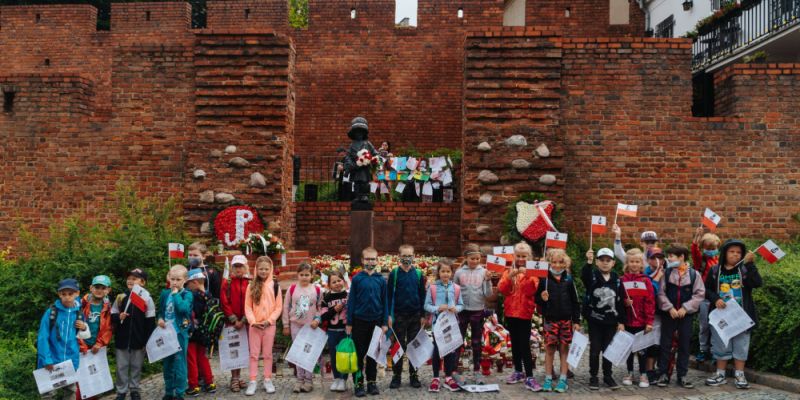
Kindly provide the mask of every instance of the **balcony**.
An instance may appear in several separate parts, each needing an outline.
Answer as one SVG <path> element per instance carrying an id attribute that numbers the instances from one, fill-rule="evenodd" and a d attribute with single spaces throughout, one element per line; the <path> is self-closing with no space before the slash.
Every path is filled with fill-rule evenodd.
<path id="1" fill-rule="evenodd" d="M 698 29 L 693 39 L 693 53 L 692 68 L 694 72 L 706 71 L 710 72 L 757 51 L 767 52 L 768 61 L 797 61 L 800 57 L 800 0 L 744 0 L 729 5 L 705 22 L 698 23 Z"/>

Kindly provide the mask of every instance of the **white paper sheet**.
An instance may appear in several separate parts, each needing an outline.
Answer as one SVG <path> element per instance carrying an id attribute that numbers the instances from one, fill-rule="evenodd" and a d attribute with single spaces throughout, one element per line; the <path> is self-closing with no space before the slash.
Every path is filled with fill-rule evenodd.
<path id="1" fill-rule="evenodd" d="M 418 165 L 418 161 L 417 159 L 413 157 L 408 157 L 406 165 L 407 169 L 412 171 L 416 169 Z"/>
<path id="2" fill-rule="evenodd" d="M 453 181 L 453 177 L 452 173 L 450 169 L 447 169 L 442 172 L 440 176 L 440 180 L 441 180 L 443 185 L 446 186 L 450 185 Z"/>
<path id="3" fill-rule="evenodd" d="M 387 366 L 387 356 L 391 343 L 380 327 L 376 326 L 373 331 L 373 333 L 367 353 L 367 356 L 374 359 L 376 363 L 382 366 Z"/>
<path id="4" fill-rule="evenodd" d="M 249 367 L 249 346 L 247 329 L 243 326 L 239 331 L 234 326 L 224 327 L 219 342 L 219 346 L 220 368 L 224 371 L 228 371 L 245 368 Z"/>
<path id="5" fill-rule="evenodd" d="M 146 350 L 149 362 L 152 363 L 156 362 L 180 351 L 181 349 L 174 326 L 169 320 L 166 324 L 165 328 L 156 327 L 148 340 L 146 346 Z"/>
<path id="6" fill-rule="evenodd" d="M 65 361 L 54 365 L 52 371 L 49 371 L 44 368 L 34 370 L 33 373 L 39 393 L 43 394 L 77 382 L 78 377 L 73 365 L 72 360 L 67 360 Z"/>
<path id="7" fill-rule="evenodd" d="M 722 309 L 715 309 L 709 313 L 709 323 L 715 330 L 725 345 L 727 345 L 730 339 L 752 327 L 755 325 L 753 321 L 733 298 L 725 302 L 726 307 Z M 713 304 L 709 307 L 715 307 Z"/>
<path id="8" fill-rule="evenodd" d="M 432 196 L 433 194 L 433 188 L 431 182 L 425 182 L 423 185 L 422 192 L 423 196 Z"/>
<path id="9" fill-rule="evenodd" d="M 632 346 L 631 352 L 638 352 L 660 343 L 660 324 L 654 324 L 651 333 L 646 333 L 642 331 L 634 335 L 634 342 Z"/>
<path id="10" fill-rule="evenodd" d="M 376 193 L 378 189 L 378 183 L 376 182 L 370 182 L 370 192 L 372 193 Z"/>
<path id="11" fill-rule="evenodd" d="M 327 336 L 324 330 L 320 328 L 314 329 L 309 325 L 305 325 L 297 334 L 291 345 L 286 357 L 286 360 L 308 371 L 313 371 L 324 348 L 327 340 Z"/>
<path id="12" fill-rule="evenodd" d="M 444 357 L 459 348 L 463 343 L 463 338 L 460 332 L 456 315 L 453 313 L 448 311 L 443 313 L 439 314 L 433 328 L 434 339 L 438 348 L 440 357 Z"/>
<path id="13" fill-rule="evenodd" d="M 412 341 L 408 343 L 406 351 L 406 356 L 411 364 L 418 369 L 422 367 L 432 356 L 433 350 L 433 342 L 424 329 L 420 329 L 416 337 Z"/>
<path id="14" fill-rule="evenodd" d="M 400 182 L 396 185 L 395 190 L 395 191 L 399 193 L 403 193 L 404 190 L 406 185 L 404 182 Z"/>
<path id="15" fill-rule="evenodd" d="M 432 171 L 439 171 L 446 167 L 447 166 L 447 162 L 444 156 L 439 156 L 441 157 L 436 157 L 430 158 L 429 163 L 430 166 Z"/>
<path id="16" fill-rule="evenodd" d="M 113 381 L 110 372 L 107 355 L 107 347 L 102 347 L 95 355 L 90 351 L 85 354 L 80 356 L 79 370 L 77 371 L 78 377 L 78 383 L 80 390 L 82 399 L 93 397 L 114 389 Z"/>
<path id="17" fill-rule="evenodd" d="M 582 332 L 574 331 L 572 341 L 569 348 L 567 360 L 568 363 L 573 369 L 577 369 L 580 363 L 582 357 L 589 345 L 589 338 L 581 333 Z"/>
<path id="18" fill-rule="evenodd" d="M 499 384 L 489 384 L 485 385 L 465 385 L 460 387 L 470 393 L 476 393 L 495 392 L 499 392 Z"/>
<path id="19" fill-rule="evenodd" d="M 618 331 L 608 346 L 603 352 L 603 357 L 607 359 L 615 366 L 620 366 L 625 363 L 630 353 L 634 341 L 634 337 L 632 334 L 625 331 Z"/>

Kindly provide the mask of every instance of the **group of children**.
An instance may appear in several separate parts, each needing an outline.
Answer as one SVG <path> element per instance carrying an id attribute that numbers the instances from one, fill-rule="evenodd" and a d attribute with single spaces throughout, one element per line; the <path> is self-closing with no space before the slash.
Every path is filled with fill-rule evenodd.
<path id="1" fill-rule="evenodd" d="M 101 275 L 93 279 L 90 292 L 80 301 L 77 281 L 65 278 L 58 286 L 59 299 L 42 315 L 38 340 L 38 366 L 45 369 L 69 359 L 77 369 L 80 352 L 96 351 L 109 344 L 112 334 L 115 342 L 117 399 L 140 399 L 139 379 L 144 359 L 144 347 L 155 327 L 174 326 L 182 350 L 164 359 L 165 400 L 216 391 L 204 341 L 195 328 L 210 303 L 218 301 L 228 326 L 247 330 L 249 346 L 249 379 L 243 382 L 240 369 L 231 371 L 230 390 L 252 396 L 258 391 L 259 360 L 263 358 L 263 389 L 268 393 L 276 392 L 272 379 L 273 349 L 278 320 L 282 320 L 283 334 L 295 337 L 303 326 L 326 329 L 334 377 L 330 391 L 346 392 L 348 375 L 337 372 L 335 352 L 340 341 L 351 336 L 356 348 L 359 372 L 353 375 L 355 397 L 378 394 L 376 361 L 366 355 L 375 328 L 391 332 L 403 348 L 445 311 L 457 314 L 462 337 L 471 332 L 472 373 L 465 377 L 457 373 L 457 360 L 464 348 L 441 357 L 435 341 L 432 359 L 433 378 L 428 390 L 436 393 L 442 387 L 455 392 L 466 384 L 484 384 L 480 371 L 483 326 L 489 298 L 498 292 L 503 296 L 504 327 L 509 331 L 514 370 L 505 383 L 523 383 L 528 390 L 565 392 L 569 388 L 567 355 L 574 333 L 582 329 L 581 318 L 586 322 L 590 340 L 589 389 L 598 390 L 601 355 L 618 331 L 649 332 L 660 326 L 660 344 L 630 355 L 622 385 L 634 385 L 634 363 L 638 359 L 638 386 L 647 388 L 652 382 L 662 387 L 669 385 L 673 350 L 677 346 L 677 384 L 687 388 L 693 385 L 686 379 L 693 317 L 700 314 L 700 360 L 712 353 L 718 369 L 705 383 L 714 386 L 726 383 L 725 370 L 728 360 L 734 359 L 736 387 L 748 388 L 743 372 L 749 346 L 750 330 L 737 335 L 726 345 L 708 325 L 708 313 L 734 299 L 756 321 L 752 290 L 763 285 L 752 252 L 747 252 L 743 242 L 731 239 L 721 245 L 718 236 L 698 230 L 690 249 L 674 245 L 662 251 L 654 231 L 643 232 L 640 249 L 622 250 L 619 227 L 615 226 L 615 249 L 588 250 L 586 264 L 579 273 L 586 294 L 580 299 L 571 272 L 572 261 L 563 249 L 549 249 L 543 257 L 550 264 L 547 276 L 539 279 L 527 273 L 526 261 L 539 260 L 526 242 L 514 245 L 514 263 L 500 276 L 482 266 L 483 253 L 475 243 L 465 246 L 463 266 L 457 267 L 451 259 L 439 259 L 431 284 L 415 263 L 413 246 L 400 246 L 400 264 L 389 272 L 388 279 L 376 270 L 379 255 L 372 247 L 362 250 L 363 269 L 350 282 L 340 271 L 329 273 L 326 291 L 313 283 L 313 267 L 303 262 L 297 270 L 297 281 L 284 292 L 273 277 L 273 264 L 269 257 L 258 258 L 251 278 L 246 256 L 234 256 L 229 279 L 220 279 L 218 272 L 201 261 L 206 247 L 196 242 L 189 247 L 190 270 L 178 264 L 169 268 L 167 288 L 162 291 L 157 308 L 144 289 L 148 276 L 141 268 L 130 271 L 126 280 L 127 290 L 110 302 L 111 278 Z M 533 314 L 542 316 L 546 355 L 544 380 L 541 386 L 533 375 L 535 365 L 530 344 Z M 296 367 L 295 393 L 313 391 L 312 372 Z M 620 387 L 613 379 L 611 362 L 602 358 L 603 383 L 614 390 Z M 403 359 L 393 364 L 390 390 L 402 385 Z M 417 371 L 408 363 L 410 387 L 422 387 Z M 613 271 L 615 256 L 624 264 L 622 277 Z M 554 373 L 555 352 L 559 352 L 560 372 Z M 79 391 L 75 384 L 61 389 L 71 394 Z"/>

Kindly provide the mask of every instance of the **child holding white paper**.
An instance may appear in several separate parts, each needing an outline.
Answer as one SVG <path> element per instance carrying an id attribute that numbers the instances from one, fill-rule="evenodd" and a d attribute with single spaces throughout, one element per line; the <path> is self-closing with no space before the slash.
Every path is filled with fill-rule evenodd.
<path id="1" fill-rule="evenodd" d="M 187 358 L 188 350 L 188 329 L 191 317 L 193 298 L 192 293 L 184 288 L 188 273 L 186 267 L 176 264 L 171 267 L 168 274 L 170 288 L 162 290 L 159 300 L 159 305 L 157 315 L 159 328 L 164 329 L 167 324 L 172 324 L 177 334 L 180 351 L 163 359 L 163 376 L 165 383 L 165 398 L 176 400 L 182 399 L 187 389 L 188 383 Z"/>
<path id="2" fill-rule="evenodd" d="M 655 310 L 655 297 L 652 285 L 648 276 L 642 273 L 644 262 L 644 256 L 640 249 L 630 249 L 626 254 L 626 261 L 623 269 L 624 273 L 621 279 L 620 295 L 624 300 L 626 317 L 625 330 L 633 335 L 643 331 L 648 334 L 653 329 Z M 650 349 L 646 349 L 634 354 L 630 354 L 627 360 L 627 373 L 622 382 L 625 386 L 633 386 L 634 356 L 638 357 L 640 375 L 639 380 L 639 387 L 644 388 L 649 387 L 649 381 L 646 357 L 655 351 Z"/>
<path id="3" fill-rule="evenodd" d="M 312 266 L 307 262 L 303 262 L 298 266 L 297 273 L 298 283 L 291 286 L 287 292 L 283 304 L 283 334 L 288 336 L 290 332 L 293 340 L 303 326 L 308 325 L 315 329 L 320 325 L 320 312 L 321 291 L 320 287 L 311 283 L 312 275 Z M 313 391 L 313 373 L 297 366 L 297 381 L 293 388 L 293 393 L 308 392 Z"/>
<path id="4" fill-rule="evenodd" d="M 441 313 L 445 312 L 460 313 L 464 307 L 462 299 L 460 286 L 450 281 L 453 274 L 453 260 L 444 258 L 439 260 L 436 272 L 436 281 L 428 288 L 425 299 L 424 306 L 425 311 L 433 315 L 432 325 Z M 459 381 L 456 370 L 456 365 L 459 353 L 457 349 L 444 357 L 445 387 L 452 392 L 460 390 Z M 429 388 L 429 392 L 438 392 L 440 387 L 439 371 L 441 362 L 438 346 L 435 342 L 432 360 L 433 378 Z"/>
<path id="5" fill-rule="evenodd" d="M 220 307 L 226 318 L 226 326 L 231 326 L 238 330 L 243 328 L 247 329 L 247 317 L 245 311 L 245 306 L 249 281 L 246 275 L 248 268 L 248 261 L 246 257 L 242 255 L 235 255 L 232 260 L 231 274 L 230 279 L 224 279 L 221 284 L 220 299 Z M 243 383 L 240 378 L 240 369 L 231 370 L 230 390 L 235 393 L 241 390 Z"/>
<path id="6" fill-rule="evenodd" d="M 752 290 L 762 286 L 763 282 L 759 272 L 754 262 L 754 252 L 747 252 L 744 242 L 734 239 L 725 242 L 721 248 L 720 263 L 711 270 L 706 286 L 706 298 L 718 310 L 726 307 L 726 301 L 733 299 L 739 304 L 753 321 L 757 324 L 758 320 L 752 295 Z M 717 372 L 705 381 L 708 386 L 718 386 L 726 383 L 725 372 L 729 360 L 734 359 L 735 377 L 735 386 L 740 389 L 746 389 L 750 387 L 744 375 L 744 368 L 748 355 L 750 339 L 750 333 L 755 326 L 731 338 L 727 345 L 723 343 L 716 331 L 712 328 L 712 352 L 716 360 Z"/>
<path id="7" fill-rule="evenodd" d="M 465 259 L 464 264 L 454 272 L 453 282 L 461 287 L 464 309 L 458 315 L 460 329 L 462 337 L 466 337 L 467 326 L 471 331 L 471 341 L 473 368 L 472 383 L 480 385 L 484 384 L 480 368 L 482 352 L 483 325 L 486 312 L 486 298 L 492 294 L 492 273 L 481 265 L 482 254 L 478 245 L 470 242 L 465 247 L 464 255 Z"/>
<path id="8" fill-rule="evenodd" d="M 273 277 L 273 262 L 268 256 L 261 256 L 256 261 L 256 275 L 252 282 L 248 285 L 244 308 L 245 315 L 249 324 L 248 333 L 248 341 L 250 353 L 249 364 L 249 381 L 245 394 L 249 396 L 254 395 L 257 389 L 258 365 L 260 356 L 264 358 L 264 388 L 267 393 L 275 393 L 275 388 L 271 379 L 273 358 L 272 350 L 276 331 L 276 322 L 281 315 L 283 302 L 280 287 Z"/>
<path id="9" fill-rule="evenodd" d="M 72 361 L 74 370 L 78 371 L 80 355 L 78 339 L 88 339 L 91 335 L 88 326 L 82 319 L 80 311 L 81 306 L 78 283 L 75 279 L 65 279 L 60 281 L 57 290 L 59 299 L 46 309 L 41 319 L 37 339 L 37 368 L 44 368 L 51 371 L 55 365 L 68 360 Z M 62 395 L 66 398 L 74 398 L 78 386 L 74 383 L 42 395 L 43 399 L 55 399 Z"/>
<path id="10" fill-rule="evenodd" d="M 348 293 L 345 284 L 343 272 L 338 271 L 329 272 L 328 285 L 329 289 L 323 296 L 321 307 L 321 320 L 327 324 L 327 333 L 328 339 L 327 343 L 330 354 L 330 361 L 334 378 L 330 390 L 336 392 L 342 392 L 346 391 L 346 386 L 347 374 L 343 374 L 338 371 L 336 365 L 336 348 L 340 341 L 347 337 L 345 333 Z"/>
<path id="11" fill-rule="evenodd" d="M 545 363 L 546 375 L 543 387 L 544 391 L 566 392 L 568 388 L 567 381 L 568 365 L 567 361 L 568 351 L 574 330 L 580 330 L 580 306 L 573 278 L 567 271 L 572 261 L 563 249 L 549 249 L 546 256 L 550 269 L 544 283 L 540 282 L 535 298 L 544 320 L 544 336 L 546 347 L 546 356 Z M 557 385 L 553 387 L 552 377 L 555 351 L 559 352 L 561 370 Z"/>
<path id="12" fill-rule="evenodd" d="M 539 278 L 527 275 L 526 262 L 533 259 L 533 253 L 531 248 L 526 242 L 519 242 L 514 247 L 514 263 L 504 274 L 498 284 L 498 290 L 505 296 L 504 305 L 505 327 L 509 332 L 511 340 L 514 371 L 510 377 L 506 380 L 506 384 L 513 384 L 524 381 L 526 389 L 537 392 L 543 389 L 533 376 L 534 365 L 530 347 L 530 338 L 532 326 L 531 320 L 536 308 L 534 301 L 534 295 L 539 285 Z"/>
<path id="13" fill-rule="evenodd" d="M 107 296 L 111 289 L 111 281 L 109 277 L 105 275 L 98 275 L 93 278 L 89 293 L 84 296 L 82 301 L 81 312 L 83 319 L 88 325 L 91 335 L 88 339 L 79 339 L 81 353 L 85 354 L 90 351 L 95 354 L 102 348 L 108 346 L 112 337 L 111 316 L 111 304 Z M 80 388 L 78 387 L 76 398 L 82 399 Z M 93 399 L 96 397 L 92 397 L 88 399 Z"/>

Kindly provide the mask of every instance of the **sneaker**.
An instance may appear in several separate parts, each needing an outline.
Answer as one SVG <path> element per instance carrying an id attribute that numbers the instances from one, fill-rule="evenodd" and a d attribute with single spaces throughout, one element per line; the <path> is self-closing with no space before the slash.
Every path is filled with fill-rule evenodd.
<path id="1" fill-rule="evenodd" d="M 589 389 L 592 390 L 599 390 L 599 381 L 598 377 L 594 376 L 593 376 L 591 377 L 590 378 L 589 385 Z"/>
<path id="2" fill-rule="evenodd" d="M 453 392 L 459 391 L 460 387 L 457 382 L 452 378 L 454 377 L 446 377 L 444 381 L 444 387 Z"/>
<path id="3" fill-rule="evenodd" d="M 354 390 L 354 393 L 355 397 L 365 397 L 366 395 L 366 393 L 363 384 L 357 384 Z"/>
<path id="4" fill-rule="evenodd" d="M 245 395 L 250 396 L 254 395 L 257 389 L 257 382 L 255 381 L 249 381 L 249 382 L 245 391 Z"/>
<path id="5" fill-rule="evenodd" d="M 431 392 L 438 393 L 440 390 L 440 379 L 438 378 L 433 378 L 429 387 L 429 392 Z"/>
<path id="6" fill-rule="evenodd" d="M 313 391 L 313 383 L 310 379 L 309 381 L 304 382 L 302 389 L 303 392 L 305 393 L 309 393 Z"/>
<path id="7" fill-rule="evenodd" d="M 532 377 L 528 377 L 525 381 L 525 388 L 534 392 L 538 392 L 542 391 L 542 386 Z"/>
<path id="8" fill-rule="evenodd" d="M 515 371 L 507 378 L 506 383 L 507 384 L 514 384 L 518 383 L 523 382 L 523 381 L 525 377 L 523 373 Z"/>
<path id="9" fill-rule="evenodd" d="M 555 392 L 562 393 L 566 392 L 568 388 L 567 381 L 566 379 L 559 379 L 557 385 L 554 390 Z"/>
<path id="10" fill-rule="evenodd" d="M 603 381 L 610 389 L 615 390 L 619 389 L 620 387 L 611 376 L 603 377 Z"/>
<path id="11" fill-rule="evenodd" d="M 115 398 L 115 400 L 125 400 L 126 398 L 127 393 L 118 393 Z"/>
<path id="12" fill-rule="evenodd" d="M 667 375 L 663 375 L 658 378 L 656 383 L 658 387 L 667 387 L 670 381 L 670 379 Z"/>
<path id="13" fill-rule="evenodd" d="M 215 383 L 211 383 L 203 386 L 203 391 L 207 393 L 212 393 L 212 394 L 217 392 L 217 386 Z"/>
<path id="14" fill-rule="evenodd" d="M 296 382 L 293 387 L 292 392 L 295 393 L 299 393 L 301 392 L 303 387 L 303 383 L 301 382 Z"/>
<path id="15" fill-rule="evenodd" d="M 186 396 L 197 397 L 200 395 L 201 391 L 200 386 L 189 389 L 185 393 Z"/>
<path id="16" fill-rule="evenodd" d="M 131 391 L 130 394 L 131 400 L 141 400 L 141 396 L 139 392 L 137 391 Z"/>
<path id="17" fill-rule="evenodd" d="M 703 362 L 705 361 L 707 357 L 706 352 L 702 351 L 700 351 L 695 357 L 696 361 L 699 362 Z"/>
<path id="18" fill-rule="evenodd" d="M 410 376 L 410 386 L 413 388 L 419 388 L 422 386 L 417 374 L 415 373 L 411 375 Z"/>
<path id="19" fill-rule="evenodd" d="M 568 369 L 567 373 L 567 377 L 568 379 L 572 379 L 574 378 L 574 374 L 571 369 Z"/>
<path id="20" fill-rule="evenodd" d="M 485 383 L 483 376 L 479 371 L 474 371 L 473 370 L 472 381 L 475 385 L 484 385 Z"/>
<path id="21" fill-rule="evenodd" d="M 553 384 L 552 377 L 548 376 L 549 377 L 546 377 L 544 382 L 542 386 L 542 390 L 545 392 L 552 392 L 553 390 Z"/>
<path id="22" fill-rule="evenodd" d="M 643 375 L 640 375 L 639 383 L 639 387 L 642 388 L 648 388 L 650 385 L 648 377 L 646 374 L 641 374 Z"/>
<path id="23" fill-rule="evenodd" d="M 372 382 L 373 383 L 368 383 L 367 388 L 367 392 L 371 395 L 379 395 L 380 393 L 376 383 Z"/>
<path id="24" fill-rule="evenodd" d="M 401 385 L 401 377 L 398 375 L 394 375 L 392 378 L 392 379 L 389 386 L 390 389 L 396 389 L 400 387 Z"/>
<path id="25" fill-rule="evenodd" d="M 737 389 L 749 389 L 750 387 L 749 383 L 747 381 L 745 375 L 735 376 L 735 385 Z"/>
<path id="26" fill-rule="evenodd" d="M 633 379 L 631 375 L 628 375 L 623 378 L 622 383 L 623 386 L 632 386 L 633 384 Z"/>
<path id="27" fill-rule="evenodd" d="M 230 388 L 231 392 L 236 393 L 240 391 L 242 383 L 239 379 L 235 378 L 231 378 L 230 384 Z"/>
<path id="28" fill-rule="evenodd" d="M 677 385 L 687 389 L 691 389 L 694 388 L 694 384 L 692 382 L 685 380 L 685 377 L 679 377 L 676 382 Z"/>
<path id="29" fill-rule="evenodd" d="M 464 379 L 456 372 L 453 372 L 451 376 L 452 378 L 456 383 L 459 387 L 466 385 L 466 383 Z"/>
<path id="30" fill-rule="evenodd" d="M 726 377 L 723 375 L 716 373 L 715 372 L 712 376 L 706 379 L 705 384 L 708 386 L 716 386 L 723 385 L 727 383 Z"/>
<path id="31" fill-rule="evenodd" d="M 334 379 L 329 389 L 332 392 L 337 392 L 339 391 L 339 387 L 340 379 L 336 378 L 338 379 Z"/>
<path id="32" fill-rule="evenodd" d="M 265 379 L 263 383 L 264 388 L 267 393 L 270 394 L 275 393 L 276 390 L 274 385 L 271 379 Z"/>

